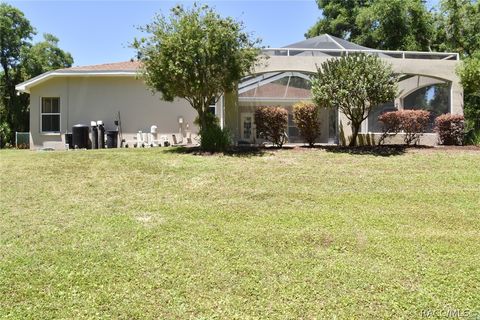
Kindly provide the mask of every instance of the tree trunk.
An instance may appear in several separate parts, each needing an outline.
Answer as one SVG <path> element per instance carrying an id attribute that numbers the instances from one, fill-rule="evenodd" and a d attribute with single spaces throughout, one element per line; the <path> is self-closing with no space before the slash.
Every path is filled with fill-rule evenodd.
<path id="1" fill-rule="evenodd" d="M 360 126 L 361 124 L 352 123 L 352 134 L 351 139 L 349 143 L 349 147 L 354 147 L 357 145 L 357 141 L 358 133 L 360 129 Z"/>
<path id="2" fill-rule="evenodd" d="M 204 109 L 202 105 L 201 107 L 197 109 L 200 129 L 199 131 L 201 132 L 206 126 L 206 119 Z"/>

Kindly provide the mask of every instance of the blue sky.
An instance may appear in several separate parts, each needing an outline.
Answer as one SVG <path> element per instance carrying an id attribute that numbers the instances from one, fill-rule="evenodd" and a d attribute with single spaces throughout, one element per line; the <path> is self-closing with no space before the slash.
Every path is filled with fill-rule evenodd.
<path id="1" fill-rule="evenodd" d="M 75 61 L 73 65 L 86 65 L 129 60 L 134 56 L 134 51 L 127 47 L 133 38 L 142 34 L 135 27 L 151 22 L 156 12 L 168 13 L 169 9 L 179 3 L 191 6 L 191 1 L 10 1 L 6 1 L 23 11 L 37 31 L 36 40 L 40 40 L 43 33 L 52 33 L 60 39 L 60 47 L 73 55 Z M 262 44 L 266 46 L 278 47 L 302 40 L 306 31 L 315 23 L 321 14 L 314 0 L 266 1 L 255 1 L 251 0 L 237 1 L 201 1 L 215 7 L 222 16 L 231 16 L 243 21 L 247 30 L 252 32 L 263 40 Z M 430 4 L 436 0 L 429 0 Z"/>

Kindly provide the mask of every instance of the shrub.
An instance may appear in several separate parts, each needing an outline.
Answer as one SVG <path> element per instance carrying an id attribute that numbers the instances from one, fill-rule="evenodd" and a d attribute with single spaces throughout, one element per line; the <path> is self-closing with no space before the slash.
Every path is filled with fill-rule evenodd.
<path id="1" fill-rule="evenodd" d="M 2 122 L 4 123 L 0 123 L 0 148 L 6 147 L 8 143 L 11 139 L 12 132 L 9 126 L 6 122 Z"/>
<path id="2" fill-rule="evenodd" d="M 415 145 L 419 142 L 420 138 L 427 129 L 429 124 L 430 112 L 423 110 L 401 110 L 399 111 L 388 112 L 379 116 L 378 120 L 383 123 L 383 133 L 380 142 L 384 142 L 385 137 L 391 134 L 396 134 L 401 131 L 405 133 L 404 142 L 408 145 L 414 143 Z"/>
<path id="3" fill-rule="evenodd" d="M 428 127 L 429 123 L 430 116 L 430 112 L 423 110 L 401 110 L 403 111 L 398 111 L 400 114 L 401 127 L 405 134 L 404 140 L 407 145 L 410 145 L 412 142 L 416 145 L 419 141 L 421 136 L 425 133 Z"/>
<path id="4" fill-rule="evenodd" d="M 209 152 L 223 152 L 227 150 L 231 145 L 231 141 L 229 132 L 225 129 L 221 129 L 217 124 L 212 124 L 200 130 L 200 136 L 201 150 Z"/>
<path id="5" fill-rule="evenodd" d="M 287 128 L 288 122 L 288 112 L 284 108 L 280 107 L 276 107 L 264 106 L 256 109 L 254 117 L 256 128 L 258 135 L 264 139 L 273 143 L 273 145 L 281 147 L 285 141 L 285 132 Z"/>
<path id="6" fill-rule="evenodd" d="M 300 134 L 307 143 L 312 147 L 317 139 L 320 135 L 321 131 L 320 121 L 318 116 L 319 112 L 319 108 L 315 104 L 306 102 L 297 102 L 293 107 L 293 117 L 296 124 L 299 130 Z"/>
<path id="7" fill-rule="evenodd" d="M 470 145 L 475 145 L 480 146 L 480 129 L 469 129 L 465 134 L 465 144 Z"/>
<path id="8" fill-rule="evenodd" d="M 464 116 L 460 115 L 444 114 L 439 116 L 435 120 L 435 130 L 439 136 L 440 143 L 446 145 L 459 145 L 463 144 L 464 136 Z"/>
<path id="9" fill-rule="evenodd" d="M 378 117 L 378 120 L 383 123 L 382 124 L 383 128 L 383 132 L 381 137 L 379 141 L 379 144 L 383 144 L 385 140 L 388 135 L 395 135 L 399 132 L 401 131 L 401 123 L 398 111 L 391 111 L 393 112 L 388 112 L 384 113 Z"/>

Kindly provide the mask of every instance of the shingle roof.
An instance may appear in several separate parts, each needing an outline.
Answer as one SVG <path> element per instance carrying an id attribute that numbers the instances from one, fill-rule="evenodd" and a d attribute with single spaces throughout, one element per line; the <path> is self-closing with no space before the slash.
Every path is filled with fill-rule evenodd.
<path id="1" fill-rule="evenodd" d="M 109 63 L 96 65 L 82 66 L 76 66 L 74 67 L 61 69 L 56 71 L 66 72 L 75 71 L 136 71 L 140 68 L 141 64 L 139 61 L 123 61 L 125 62 Z"/>

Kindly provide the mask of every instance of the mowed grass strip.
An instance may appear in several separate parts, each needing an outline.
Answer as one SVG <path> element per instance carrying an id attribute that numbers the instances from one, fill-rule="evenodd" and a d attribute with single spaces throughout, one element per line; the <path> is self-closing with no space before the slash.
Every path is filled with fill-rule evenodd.
<path id="1" fill-rule="evenodd" d="M 177 153 L 172 148 L 55 152 L 0 151 L 0 319 L 83 318 L 206 318 L 232 319 L 279 318 L 420 318 L 423 312 L 434 311 L 437 318 L 449 310 L 480 312 L 480 151 L 414 151 L 390 157 L 327 152 L 323 150 L 283 150 L 248 156 L 205 156 Z"/>

